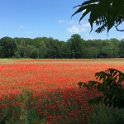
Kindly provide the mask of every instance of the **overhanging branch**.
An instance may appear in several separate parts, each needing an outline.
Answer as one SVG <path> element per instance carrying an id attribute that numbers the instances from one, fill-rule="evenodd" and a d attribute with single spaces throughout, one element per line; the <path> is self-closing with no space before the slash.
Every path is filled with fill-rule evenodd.
<path id="1" fill-rule="evenodd" d="M 115 27 L 117 31 L 123 32 L 124 30 L 124 29 L 120 29 L 117 27 L 121 24 L 120 23 L 115 26 Z"/>

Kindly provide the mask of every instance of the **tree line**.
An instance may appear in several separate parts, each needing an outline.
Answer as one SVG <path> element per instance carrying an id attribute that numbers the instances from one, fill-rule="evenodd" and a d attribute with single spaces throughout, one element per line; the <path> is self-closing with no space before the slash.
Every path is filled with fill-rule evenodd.
<path id="1" fill-rule="evenodd" d="M 45 37 L 40 37 L 32 39 L 30 38 L 18 38 L 4 37 L 0 39 L 0 57 L 3 58 L 123 58 L 124 56 L 124 40 L 113 39 L 105 40 L 98 39 L 96 40 L 86 40 L 82 39 L 80 35 L 76 34 L 74 34 L 66 41 L 59 41 L 61 40 Z"/>

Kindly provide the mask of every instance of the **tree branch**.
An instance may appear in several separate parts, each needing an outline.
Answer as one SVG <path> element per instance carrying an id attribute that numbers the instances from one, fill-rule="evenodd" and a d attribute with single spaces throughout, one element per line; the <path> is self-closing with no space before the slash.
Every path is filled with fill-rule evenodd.
<path id="1" fill-rule="evenodd" d="M 115 27 L 117 31 L 124 32 L 124 29 L 120 29 L 117 27 L 121 24 L 120 23 L 115 26 Z"/>

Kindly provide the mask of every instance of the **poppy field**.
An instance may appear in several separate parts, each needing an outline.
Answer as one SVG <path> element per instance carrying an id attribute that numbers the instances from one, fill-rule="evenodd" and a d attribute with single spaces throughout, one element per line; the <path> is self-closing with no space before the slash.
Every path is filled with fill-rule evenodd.
<path id="1" fill-rule="evenodd" d="M 114 68 L 120 70 L 124 73 L 124 59 L 102 59 L 96 60 L 98 59 L 59 59 L 23 59 L 1 59 L 0 62 L 0 123 L 13 124 L 19 124 L 23 123 L 28 124 L 81 124 L 85 123 L 85 121 L 91 109 L 88 104 L 87 99 L 95 95 L 95 96 L 99 94 L 94 91 L 89 92 L 84 89 L 80 89 L 77 84 L 79 82 L 86 82 L 90 80 L 95 80 L 94 74 L 99 71 L 105 70 L 109 68 Z"/>

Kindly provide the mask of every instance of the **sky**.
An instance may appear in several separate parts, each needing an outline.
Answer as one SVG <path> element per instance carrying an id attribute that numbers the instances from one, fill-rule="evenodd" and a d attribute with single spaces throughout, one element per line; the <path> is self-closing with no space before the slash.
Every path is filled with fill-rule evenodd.
<path id="1" fill-rule="evenodd" d="M 6 37 L 4 36 L 15 37 L 24 37 L 29 38 L 44 37 L 53 37 L 53 38 L 66 41 L 68 39 L 74 34 L 80 34 L 83 39 L 107 39 L 114 38 L 123 39 L 124 37 L 124 32 L 118 32 L 114 29 L 110 30 L 110 31 L 107 35 L 106 31 L 100 34 L 95 33 L 95 31 L 94 31 L 90 33 L 90 26 L 87 20 L 87 16 L 79 25 L 78 19 L 79 20 L 80 15 L 75 15 L 72 19 L 71 16 L 75 11 L 76 9 L 72 8 L 75 6 L 80 4 L 85 0 L 0 0 L 0 37 Z"/>

